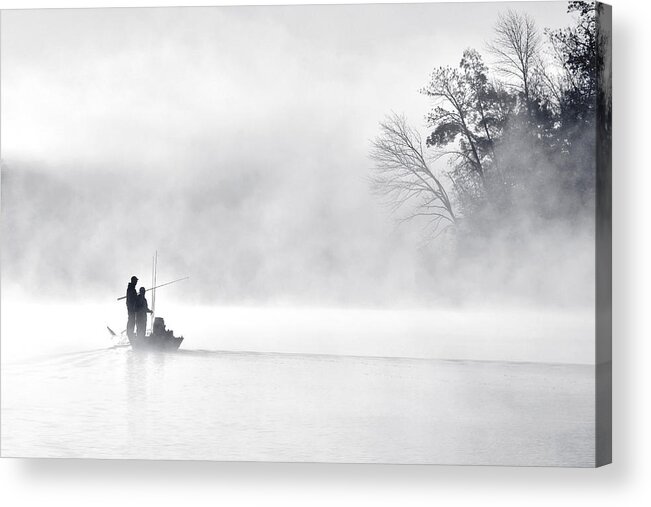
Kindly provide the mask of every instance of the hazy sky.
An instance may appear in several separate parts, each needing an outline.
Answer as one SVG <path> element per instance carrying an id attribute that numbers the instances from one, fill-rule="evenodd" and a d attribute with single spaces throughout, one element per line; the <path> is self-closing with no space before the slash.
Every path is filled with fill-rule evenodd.
<path id="1" fill-rule="evenodd" d="M 87 286 L 120 292 L 132 272 L 149 274 L 151 253 L 160 249 L 166 278 L 191 274 L 200 296 L 240 300 L 279 297 L 314 292 L 334 300 L 351 293 L 369 294 L 389 288 L 414 292 L 420 282 L 419 273 L 429 262 L 418 249 L 420 230 L 395 230 L 390 218 L 367 189 L 369 140 L 377 135 L 377 124 L 389 111 L 404 112 L 412 123 L 422 128 L 429 103 L 418 91 L 438 65 L 457 65 L 464 49 L 471 46 L 483 51 L 499 12 L 511 8 L 529 12 L 541 28 L 569 25 L 565 2 L 508 3 L 206 8 L 105 9 L 6 11 L 2 12 L 2 160 L 11 172 L 30 174 L 26 179 L 3 177 L 3 221 L 13 245 L 3 245 L 3 280 L 26 284 L 47 277 L 55 286 L 62 281 L 78 288 Z"/>
<path id="2" fill-rule="evenodd" d="M 457 65 L 463 50 L 469 46 L 482 50 L 500 11 L 510 8 L 527 10 L 542 28 L 568 25 L 565 2 L 534 3 L 507 3 L 275 7 L 41 10 L 5 11 L 2 17 L 2 156 L 7 162 L 23 159 L 67 166 L 78 164 L 107 166 L 120 171 L 146 170 L 169 171 L 203 166 L 217 171 L 222 160 L 294 162 L 321 150 L 320 144 L 334 142 L 342 156 L 367 152 L 365 140 L 375 135 L 377 122 L 388 110 L 405 111 L 414 122 L 422 123 L 427 101 L 418 92 L 436 65 Z"/>

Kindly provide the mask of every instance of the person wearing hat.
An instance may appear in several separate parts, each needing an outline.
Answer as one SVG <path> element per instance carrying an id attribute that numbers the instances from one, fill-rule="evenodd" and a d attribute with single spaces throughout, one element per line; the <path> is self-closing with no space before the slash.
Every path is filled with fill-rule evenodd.
<path id="1" fill-rule="evenodd" d="M 135 335 L 134 330 L 136 322 L 136 309 L 138 294 L 137 296 L 136 286 L 138 279 L 136 276 L 132 276 L 130 282 L 127 287 L 126 294 L 126 304 L 128 313 L 127 330 L 126 328 L 127 335 L 131 340 Z"/>
<path id="2" fill-rule="evenodd" d="M 137 296 L 135 308 L 136 320 L 136 334 L 139 339 L 144 339 L 146 334 L 147 320 L 147 313 L 153 313 L 153 311 L 148 308 L 148 303 L 146 297 L 146 290 L 144 287 L 140 287 L 138 296 Z"/>

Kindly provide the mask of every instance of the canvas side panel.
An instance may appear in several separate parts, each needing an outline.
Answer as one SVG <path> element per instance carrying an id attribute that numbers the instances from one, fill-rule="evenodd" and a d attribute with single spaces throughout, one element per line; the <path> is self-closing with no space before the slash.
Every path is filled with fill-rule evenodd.
<path id="1" fill-rule="evenodd" d="M 612 7 L 598 2 L 597 7 L 597 21 L 598 41 L 602 45 L 603 65 L 599 72 L 599 91 L 597 100 L 596 145 L 596 359 L 596 466 L 601 466 L 612 462 L 612 44 L 611 40 L 612 28 Z"/>

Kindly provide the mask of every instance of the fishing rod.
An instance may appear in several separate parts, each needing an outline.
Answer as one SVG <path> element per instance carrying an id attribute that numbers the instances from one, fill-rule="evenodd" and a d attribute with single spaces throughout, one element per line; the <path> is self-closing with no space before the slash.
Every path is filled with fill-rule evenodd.
<path id="1" fill-rule="evenodd" d="M 168 282 L 165 283 L 152 288 L 146 289 L 146 292 L 175 283 L 181 281 L 186 280 L 190 278 L 189 276 L 182 278 Z M 126 295 L 121 297 L 117 298 L 118 301 L 122 300 L 126 298 Z"/>

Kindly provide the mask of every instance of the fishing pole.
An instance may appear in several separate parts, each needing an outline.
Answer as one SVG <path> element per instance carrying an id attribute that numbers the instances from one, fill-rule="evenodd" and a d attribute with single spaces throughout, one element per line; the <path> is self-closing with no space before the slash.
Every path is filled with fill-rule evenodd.
<path id="1" fill-rule="evenodd" d="M 171 281 L 148 289 L 146 289 L 146 292 L 168 285 L 181 281 L 189 279 L 189 275 L 188 277 L 186 277 Z M 117 298 L 118 301 L 122 300 L 126 298 L 126 295 L 121 297 Z"/>

